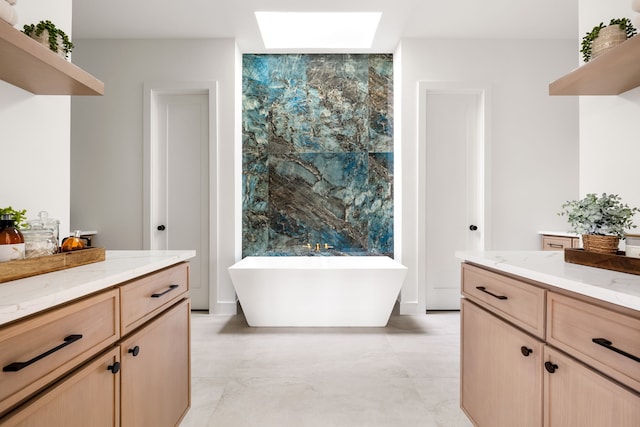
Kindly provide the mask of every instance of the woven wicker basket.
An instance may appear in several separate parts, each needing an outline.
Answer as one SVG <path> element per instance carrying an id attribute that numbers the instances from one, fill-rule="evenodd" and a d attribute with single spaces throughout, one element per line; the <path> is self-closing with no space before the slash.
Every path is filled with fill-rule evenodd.
<path id="1" fill-rule="evenodd" d="M 584 251 L 593 252 L 609 254 L 617 254 L 618 248 L 620 238 L 616 236 L 606 235 L 601 235 L 583 234 L 582 237 Z"/>
<path id="2" fill-rule="evenodd" d="M 622 43 L 627 40 L 625 30 L 615 23 L 614 25 L 610 25 L 601 29 L 597 37 L 592 41 L 592 59 L 604 53 L 608 50 Z"/>

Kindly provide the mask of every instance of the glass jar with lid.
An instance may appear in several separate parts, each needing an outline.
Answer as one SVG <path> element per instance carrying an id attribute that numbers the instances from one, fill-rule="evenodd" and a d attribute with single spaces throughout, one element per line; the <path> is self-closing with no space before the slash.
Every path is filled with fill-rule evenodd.
<path id="1" fill-rule="evenodd" d="M 38 214 L 38 218 L 27 221 L 27 224 L 29 228 L 49 230 L 53 232 L 56 246 L 56 249 L 59 245 L 59 225 L 60 221 L 56 219 L 50 218 L 47 211 L 40 211 Z"/>
<path id="2" fill-rule="evenodd" d="M 29 224 L 21 231 L 24 237 L 25 247 L 25 258 L 35 258 L 55 254 L 58 249 L 57 241 L 53 230 L 41 227 L 36 224 Z"/>
<path id="3" fill-rule="evenodd" d="M 636 258 L 640 258 L 640 234 L 625 234 L 626 244 L 626 256 Z"/>

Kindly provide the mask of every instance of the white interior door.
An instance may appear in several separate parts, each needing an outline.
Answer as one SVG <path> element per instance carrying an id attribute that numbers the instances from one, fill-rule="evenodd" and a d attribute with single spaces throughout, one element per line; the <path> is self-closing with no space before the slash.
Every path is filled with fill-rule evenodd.
<path id="1" fill-rule="evenodd" d="M 484 159 L 486 132 L 486 94 L 484 90 L 452 86 L 448 87 L 421 87 L 421 143 L 424 149 L 421 167 L 424 175 L 423 197 L 424 221 L 423 227 L 424 253 L 422 277 L 425 284 L 425 306 L 427 310 L 443 310 L 460 309 L 460 260 L 453 255 L 459 250 L 484 250 L 488 224 L 485 220 L 485 172 Z"/>
<path id="2" fill-rule="evenodd" d="M 151 237 L 151 249 L 164 250 L 196 250 L 196 257 L 190 260 L 190 292 L 193 309 L 209 309 L 209 244 L 210 238 L 209 213 L 209 94 L 204 94 L 161 94 L 156 97 L 156 137 L 151 149 L 155 171 L 152 178 Z"/>

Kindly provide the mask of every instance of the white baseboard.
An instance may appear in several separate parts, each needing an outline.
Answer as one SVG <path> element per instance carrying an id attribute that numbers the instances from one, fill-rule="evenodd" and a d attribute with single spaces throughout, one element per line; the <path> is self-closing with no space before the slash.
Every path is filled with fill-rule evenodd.
<path id="1" fill-rule="evenodd" d="M 400 302 L 399 311 L 400 311 L 400 315 L 409 315 L 424 314 L 419 312 L 419 308 L 418 303 L 414 301 L 415 302 Z"/>
<path id="2" fill-rule="evenodd" d="M 219 301 L 214 304 L 213 310 L 210 310 L 210 314 L 215 315 L 237 315 L 237 301 Z"/>

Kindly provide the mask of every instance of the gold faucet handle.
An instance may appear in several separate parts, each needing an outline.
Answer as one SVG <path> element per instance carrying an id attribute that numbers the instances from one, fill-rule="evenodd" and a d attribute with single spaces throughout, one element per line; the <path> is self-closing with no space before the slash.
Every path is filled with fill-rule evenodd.
<path id="1" fill-rule="evenodd" d="M 333 249 L 334 249 L 334 247 L 329 245 L 326 243 L 325 242 L 324 247 L 326 250 Z"/>
<path id="2" fill-rule="evenodd" d="M 310 243 L 308 243 L 304 246 L 308 249 L 312 249 L 312 247 Z"/>

